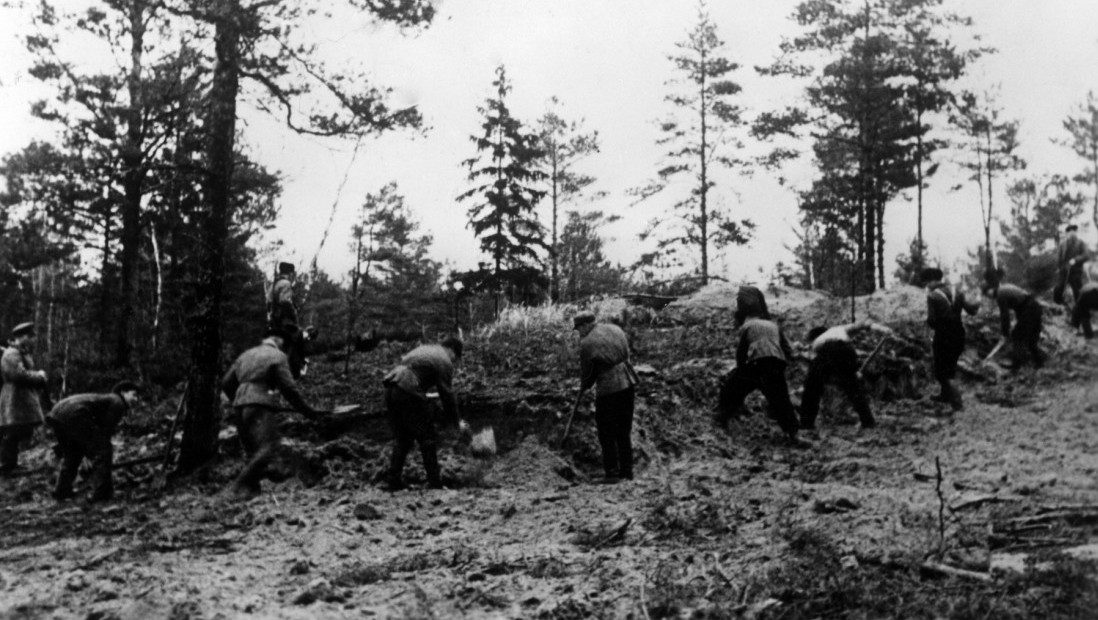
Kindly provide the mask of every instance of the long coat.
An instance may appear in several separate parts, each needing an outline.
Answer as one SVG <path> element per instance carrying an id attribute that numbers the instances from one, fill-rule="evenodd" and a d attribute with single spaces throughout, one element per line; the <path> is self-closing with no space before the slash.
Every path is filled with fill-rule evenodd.
<path id="1" fill-rule="evenodd" d="M 46 386 L 46 381 L 34 368 L 33 358 L 16 347 L 8 347 L 0 360 L 0 373 L 3 379 L 3 386 L 0 390 L 0 427 L 23 425 L 36 425 L 44 423 L 41 402 L 41 392 Z"/>

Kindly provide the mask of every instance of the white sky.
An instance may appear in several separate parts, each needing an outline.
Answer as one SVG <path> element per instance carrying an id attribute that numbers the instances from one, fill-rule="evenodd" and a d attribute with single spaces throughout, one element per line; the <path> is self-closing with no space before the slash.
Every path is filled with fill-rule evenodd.
<path id="1" fill-rule="evenodd" d="M 467 206 L 454 200 L 468 185 L 461 162 L 475 153 L 470 137 L 482 122 L 476 108 L 488 98 L 496 64 L 505 63 L 513 88 L 509 104 L 517 118 L 533 123 L 553 95 L 561 99 L 564 114 L 599 132 L 603 149 L 583 165 L 608 196 L 591 207 L 623 216 L 623 220 L 606 228 L 609 258 L 627 265 L 642 252 L 635 235 L 650 218 L 666 215 L 662 200 L 631 208 L 626 190 L 652 179 L 660 161 L 655 121 L 666 115 L 664 82 L 675 74 L 667 57 L 697 19 L 695 0 L 452 0 L 441 2 L 435 24 L 413 38 L 370 26 L 366 19 L 344 19 L 312 31 L 309 37 L 335 66 L 363 66 L 380 86 L 393 87 L 396 103 L 417 103 L 430 128 L 424 137 L 401 132 L 365 142 L 352 163 L 352 144 L 297 136 L 245 105 L 241 107 L 243 136 L 252 156 L 284 176 L 281 220 L 274 234 L 286 242 L 284 257 L 304 264 L 315 255 L 341 182 L 349 169 L 329 240 L 319 256 L 319 266 L 338 278 L 354 264 L 348 248 L 350 229 L 365 195 L 394 180 L 426 232 L 435 236 L 433 255 L 456 269 L 472 268 L 481 256 L 466 219 Z M 1029 172 L 1072 174 L 1081 168 L 1072 152 L 1049 141 L 1064 136 L 1060 121 L 1098 85 L 1098 2 L 1087 0 L 947 0 L 951 9 L 976 19 L 975 31 L 1000 52 L 980 62 L 973 79 L 982 86 L 1000 84 L 1004 115 L 1021 120 L 1021 153 L 1030 163 Z M 794 33 L 793 0 L 711 0 L 710 10 L 729 57 L 744 67 L 733 77 L 745 88 L 741 100 L 749 117 L 789 101 L 791 90 L 755 74 L 752 67 L 772 61 L 782 37 Z M 796 242 L 789 227 L 796 221 L 795 193 L 777 183 L 777 174 L 759 171 L 750 179 L 728 177 L 715 198 L 737 217 L 751 217 L 759 226 L 750 246 L 730 250 L 715 260 L 710 271 L 738 280 L 769 275 L 775 262 L 793 259 L 784 246 Z M 932 256 L 953 267 L 982 237 L 976 187 L 949 194 L 953 164 L 945 161 L 926 196 L 925 236 Z M 49 128 L 29 117 L 28 102 L 43 92 L 26 73 L 26 55 L 15 36 L 26 30 L 18 15 L 0 24 L 0 154 L 14 152 L 35 137 L 49 136 Z M 895 257 L 915 234 L 915 206 L 897 199 L 886 214 L 886 272 L 893 272 Z M 784 172 L 795 188 L 808 187 L 811 172 L 802 164 Z M 996 188 L 1000 213 L 1006 211 L 1005 184 Z"/>

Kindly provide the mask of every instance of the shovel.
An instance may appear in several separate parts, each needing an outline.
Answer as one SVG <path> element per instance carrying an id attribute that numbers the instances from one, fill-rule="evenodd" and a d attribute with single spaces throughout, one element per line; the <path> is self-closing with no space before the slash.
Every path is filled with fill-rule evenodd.
<path id="1" fill-rule="evenodd" d="M 982 360 L 982 364 L 988 364 L 1002 348 L 1006 342 L 1005 340 L 1000 340 L 988 355 Z"/>
<path id="2" fill-rule="evenodd" d="M 470 444 L 470 451 L 473 457 L 483 459 L 495 456 L 497 449 L 493 426 L 487 426 L 476 433 L 472 436 Z"/>
<path id="3" fill-rule="evenodd" d="M 562 448 L 569 434 L 573 419 L 578 410 L 584 391 L 580 390 L 577 396 L 573 407 L 568 417 L 565 428 L 560 441 L 560 445 Z"/>

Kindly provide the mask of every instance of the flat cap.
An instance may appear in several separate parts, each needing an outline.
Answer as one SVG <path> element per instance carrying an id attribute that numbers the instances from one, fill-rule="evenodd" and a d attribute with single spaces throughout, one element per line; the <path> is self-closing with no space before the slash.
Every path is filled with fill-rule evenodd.
<path id="1" fill-rule="evenodd" d="M 1065 231 L 1068 232 L 1077 231 L 1079 227 L 1078 226 L 1077 224 L 1071 223 L 1073 224 L 1069 224 L 1065 227 Z"/>
<path id="2" fill-rule="evenodd" d="M 941 280 L 944 276 L 943 272 L 940 268 L 934 267 L 927 267 L 922 270 L 920 274 L 920 280 L 924 283 Z"/>
<path id="3" fill-rule="evenodd" d="M 573 329 L 577 329 L 585 325 L 595 323 L 596 317 L 592 312 L 584 311 L 577 314 L 573 317 Z"/>
<path id="4" fill-rule="evenodd" d="M 279 274 L 291 274 L 295 273 L 295 266 L 291 263 L 284 262 L 280 262 L 278 270 Z"/>
<path id="5" fill-rule="evenodd" d="M 35 327 L 34 323 L 30 322 L 26 322 L 19 324 L 13 329 L 11 333 L 13 337 L 17 337 L 26 334 L 33 334 L 35 331 Z"/>

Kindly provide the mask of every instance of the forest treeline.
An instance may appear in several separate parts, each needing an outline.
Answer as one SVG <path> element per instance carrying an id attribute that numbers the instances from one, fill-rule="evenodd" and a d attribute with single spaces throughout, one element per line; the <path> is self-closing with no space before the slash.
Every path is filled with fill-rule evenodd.
<path id="1" fill-rule="evenodd" d="M 692 27 L 667 55 L 673 77 L 663 87 L 667 115 L 659 123 L 662 158 L 628 196 L 633 206 L 659 200 L 665 212 L 640 234 L 645 250 L 632 265 L 613 264 L 603 251 L 605 225 L 635 212 L 613 212 L 591 171 L 603 153 L 598 132 L 552 96 L 542 117 L 520 120 L 509 106 L 512 84 L 505 65 L 485 77 L 487 96 L 476 112 L 482 122 L 468 153 L 454 155 L 468 179 L 453 208 L 465 208 L 483 258 L 476 269 L 453 272 L 431 257 L 431 244 L 395 182 L 361 198 L 352 234 L 339 240 L 356 259 L 351 273 L 326 274 L 314 264 L 298 265 L 297 295 L 305 322 L 319 325 L 327 347 L 342 346 L 351 335 L 382 325 L 436 334 L 491 319 L 505 303 L 533 304 L 624 292 L 681 293 L 710 281 L 715 251 L 752 241 L 755 205 L 737 206 L 736 181 L 761 169 L 780 175 L 791 159 L 811 159 L 816 174 L 807 187 L 794 188 L 800 208 L 799 243 L 771 275 L 775 281 L 839 293 L 872 292 L 894 275 L 906 281 L 928 261 L 923 236 L 923 189 L 950 167 L 978 189 L 985 230 L 974 269 L 993 263 L 1020 265 L 1058 240 L 1063 224 L 1089 214 L 1098 227 L 1098 101 L 1091 93 L 1064 119 L 1064 133 L 1054 138 L 1079 156 L 1079 170 L 1049 177 L 1028 175 L 1018 152 L 1018 123 L 1000 107 L 994 90 L 971 90 L 965 75 L 994 50 L 982 44 L 971 19 L 951 12 L 942 0 L 805 0 L 797 5 L 773 63 L 753 69 L 763 75 L 804 84 L 798 104 L 784 109 L 745 109 L 740 66 L 729 52 L 703 2 Z M 360 140 L 386 132 L 428 132 L 419 110 L 392 106 L 387 89 L 352 71 L 327 66 L 300 25 L 325 12 L 290 0 L 101 0 L 74 11 L 67 3 L 31 2 L 19 8 L 33 17 L 23 40 L 33 62 L 26 69 L 51 92 L 30 111 L 56 128 L 56 135 L 5 155 L 0 163 L 0 328 L 33 319 L 40 329 L 39 353 L 57 393 L 96 387 L 123 374 L 163 387 L 186 382 L 189 417 L 181 468 L 199 465 L 216 444 L 216 379 L 226 359 L 259 337 L 279 246 L 267 234 L 278 219 L 282 178 L 248 148 L 248 132 L 236 120 L 243 99 L 302 134 L 333 140 Z M 427 0 L 343 0 L 325 11 L 353 11 L 406 33 L 430 27 L 437 5 Z M 885 218 L 914 218 L 916 234 L 891 274 L 883 261 Z M 89 70 L 75 50 L 101 50 L 112 59 L 108 70 Z"/>

